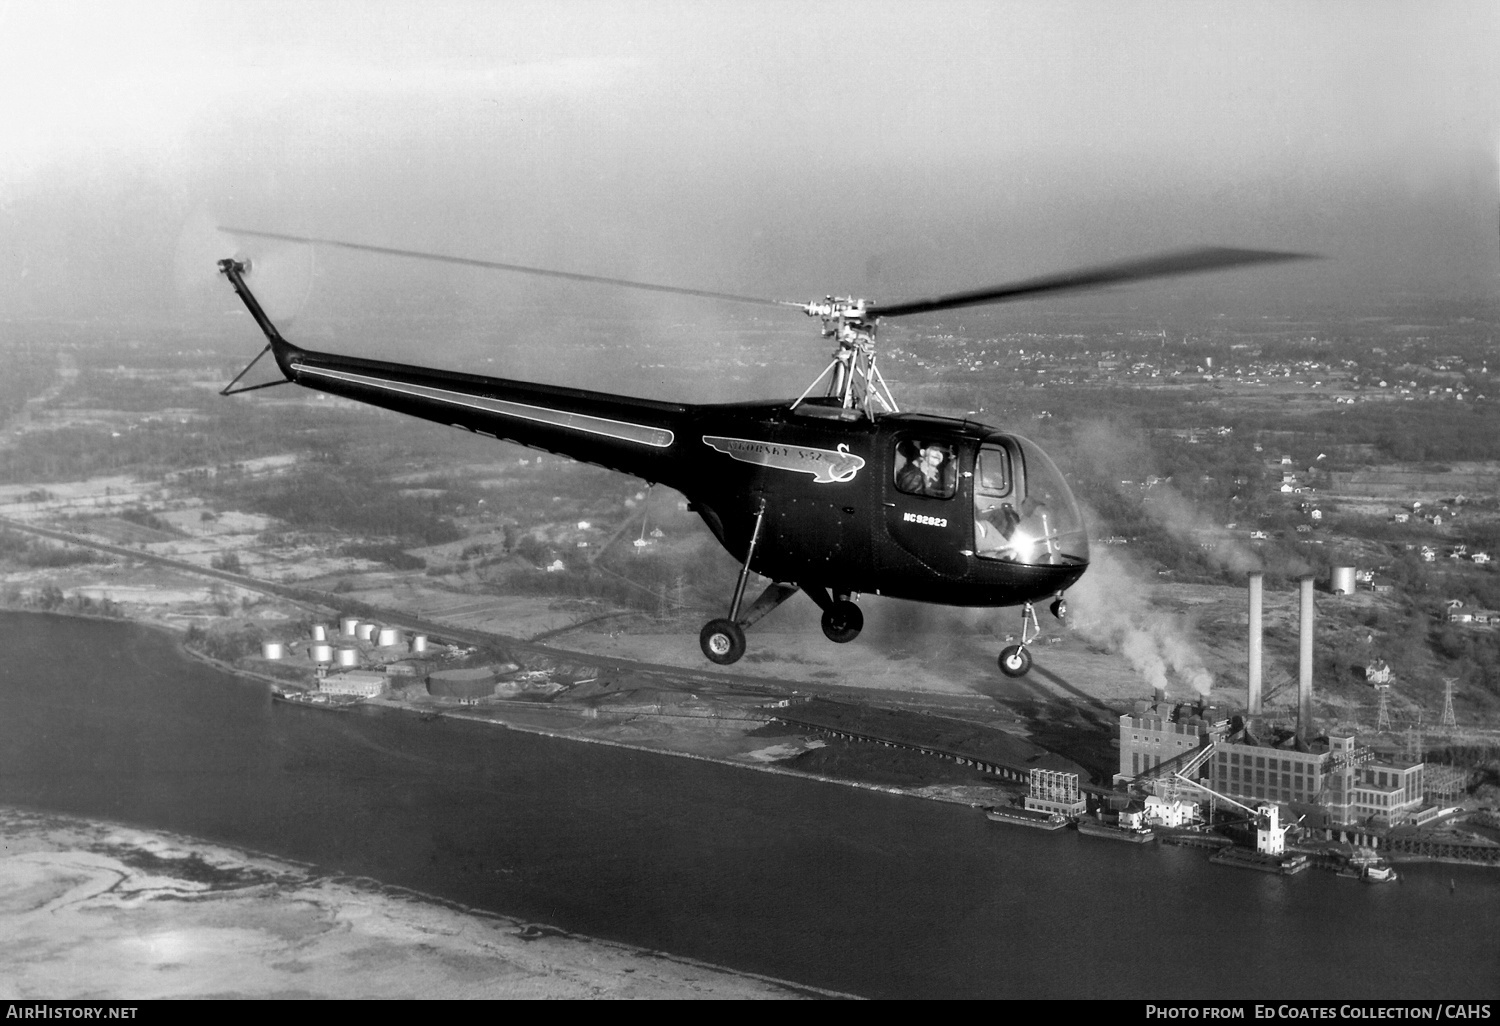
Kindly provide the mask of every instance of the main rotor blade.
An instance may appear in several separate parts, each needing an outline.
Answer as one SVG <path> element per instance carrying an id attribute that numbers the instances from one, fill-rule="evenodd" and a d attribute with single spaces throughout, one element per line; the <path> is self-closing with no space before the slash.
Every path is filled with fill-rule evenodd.
<path id="1" fill-rule="evenodd" d="M 805 304 L 703 290 L 654 284 L 602 276 L 553 270 L 520 265 L 319 238 L 222 226 L 220 230 L 241 235 L 337 247 L 346 249 L 442 262 L 452 264 L 544 276 L 596 284 L 603 284 L 642 290 L 751 304 L 802 308 Z"/>
<path id="2" fill-rule="evenodd" d="M 1245 265 L 1315 258 L 1310 254 L 1223 248 L 1202 248 L 1158 255 L 1121 263 L 1077 270 L 1033 279 L 894 304 L 872 304 L 866 307 L 869 317 L 894 317 L 969 306 L 1004 302 L 1042 294 L 1085 290 L 1131 281 L 1186 275 Z"/>

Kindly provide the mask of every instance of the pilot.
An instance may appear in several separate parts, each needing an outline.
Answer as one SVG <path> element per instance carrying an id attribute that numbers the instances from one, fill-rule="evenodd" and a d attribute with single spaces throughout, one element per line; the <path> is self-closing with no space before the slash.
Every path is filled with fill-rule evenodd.
<path id="1" fill-rule="evenodd" d="M 976 519 L 976 546 L 979 551 L 1005 559 L 1016 559 L 1016 550 L 1009 544 L 1022 518 L 1011 503 L 1003 503 L 998 507 L 992 507 L 982 511 Z"/>
<path id="2" fill-rule="evenodd" d="M 943 448 L 937 445 L 929 445 L 922 448 L 917 459 L 909 463 L 898 472 L 897 485 L 900 490 L 913 494 L 947 498 L 953 494 L 956 477 L 953 462 Z"/>

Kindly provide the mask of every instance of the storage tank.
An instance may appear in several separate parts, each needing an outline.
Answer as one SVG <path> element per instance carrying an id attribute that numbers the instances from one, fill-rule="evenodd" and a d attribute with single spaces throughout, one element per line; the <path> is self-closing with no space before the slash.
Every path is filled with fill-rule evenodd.
<path id="1" fill-rule="evenodd" d="M 327 641 L 327 629 L 326 625 L 320 624 L 314 624 L 312 627 L 312 640 L 319 642 Z"/>
<path id="2" fill-rule="evenodd" d="M 1356 568 L 1351 566 L 1335 566 L 1332 571 L 1332 584 L 1331 589 L 1334 594 L 1347 595 L 1354 594 L 1356 587 Z"/>
<path id="3" fill-rule="evenodd" d="M 415 634 L 411 641 L 411 651 L 415 654 L 423 654 L 427 652 L 428 648 L 428 637 L 424 634 Z"/>
<path id="4" fill-rule="evenodd" d="M 370 641 L 376 629 L 376 625 L 368 622 L 365 622 L 357 624 L 356 635 L 359 641 Z"/>
<path id="5" fill-rule="evenodd" d="M 343 617 L 340 622 L 340 630 L 342 635 L 346 637 L 354 637 L 359 623 L 358 619 L 354 617 Z"/>
<path id="6" fill-rule="evenodd" d="M 470 699 L 485 697 L 494 693 L 498 677 L 491 668 L 478 668 L 435 671 L 427 677 L 427 691 L 432 696 Z"/>
<path id="7" fill-rule="evenodd" d="M 285 658 L 285 647 L 283 643 L 278 641 L 264 641 L 262 644 L 262 657 L 269 660 L 279 660 Z"/>
<path id="8" fill-rule="evenodd" d="M 337 651 L 337 665 L 344 668 L 357 667 L 359 660 L 359 655 L 358 650 L 352 647 L 340 647 Z"/>
<path id="9" fill-rule="evenodd" d="M 376 636 L 377 645 L 381 647 L 393 646 L 401 643 L 400 631 L 396 628 L 392 627 L 380 627 Z"/>
<path id="10" fill-rule="evenodd" d="M 325 641 L 323 642 L 315 642 L 310 648 L 310 654 L 311 658 L 315 663 L 324 665 L 332 663 L 334 659 L 333 646 Z"/>

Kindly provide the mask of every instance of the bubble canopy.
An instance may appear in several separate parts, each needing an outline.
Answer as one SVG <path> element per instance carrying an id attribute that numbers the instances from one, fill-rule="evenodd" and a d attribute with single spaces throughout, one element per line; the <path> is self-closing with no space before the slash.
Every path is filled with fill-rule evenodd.
<path id="1" fill-rule="evenodd" d="M 1082 514 L 1060 470 L 1037 444 L 1018 435 L 996 434 L 983 440 L 975 470 L 975 554 L 982 558 L 1039 566 L 1086 566 L 1089 561 L 1089 546 Z"/>

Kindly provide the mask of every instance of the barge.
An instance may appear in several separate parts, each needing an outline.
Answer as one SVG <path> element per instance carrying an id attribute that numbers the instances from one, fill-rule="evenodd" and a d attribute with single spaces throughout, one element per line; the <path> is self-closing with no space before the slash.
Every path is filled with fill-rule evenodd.
<path id="1" fill-rule="evenodd" d="M 1149 828 L 1128 828 L 1110 825 L 1099 821 L 1091 817 L 1082 817 L 1077 822 L 1077 829 L 1082 834 L 1133 843 L 1149 843 L 1157 838 Z"/>
<path id="2" fill-rule="evenodd" d="M 1216 864 L 1225 865 L 1282 875 L 1293 875 L 1308 868 L 1310 861 L 1305 854 L 1272 855 L 1237 847 L 1229 847 L 1219 851 L 1210 857 L 1209 861 Z"/>
<path id="3" fill-rule="evenodd" d="M 1068 825 L 1068 819 L 1058 814 L 1051 814 L 1015 807 L 1000 806 L 987 808 L 985 812 L 988 819 L 992 821 L 1010 823 L 1051 831 L 1062 829 Z"/>
<path id="4" fill-rule="evenodd" d="M 272 688 L 271 695 L 273 702 L 280 702 L 293 705 L 337 711 L 344 711 L 362 703 L 363 699 L 355 696 L 333 695 L 317 692 Z"/>

